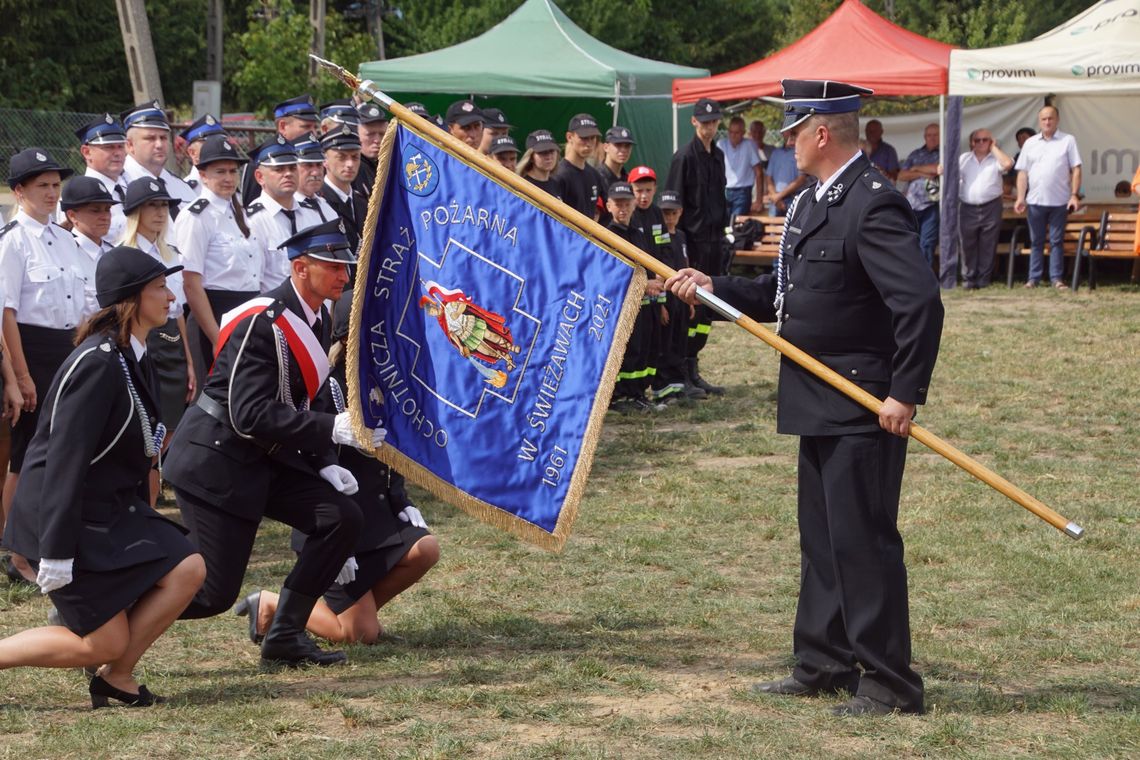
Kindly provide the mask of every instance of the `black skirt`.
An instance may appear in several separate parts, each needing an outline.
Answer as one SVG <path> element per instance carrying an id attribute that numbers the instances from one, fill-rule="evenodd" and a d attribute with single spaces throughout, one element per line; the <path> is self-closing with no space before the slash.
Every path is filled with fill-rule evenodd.
<path id="1" fill-rule="evenodd" d="M 421 538 L 430 535 L 430 531 L 407 524 L 401 527 L 399 531 L 401 542 L 356 556 L 358 567 L 355 580 L 347 584 L 343 585 L 334 582 L 325 593 L 323 598 L 332 611 L 339 615 L 348 609 L 367 593 L 371 591 L 372 587 L 390 572 Z"/>
<path id="2" fill-rule="evenodd" d="M 156 516 L 150 519 L 149 539 L 157 543 L 166 553 L 166 557 L 129 567 L 105 572 L 84 571 L 77 566 L 73 582 L 48 594 L 67 628 L 79 636 L 85 636 L 100 628 L 120 612 L 129 608 L 145 593 L 186 558 L 196 552 L 184 534 L 184 529 L 169 520 Z"/>
<path id="3" fill-rule="evenodd" d="M 152 330 L 147 337 L 147 354 L 158 378 L 161 413 L 160 419 L 171 433 L 176 428 L 186 408 L 187 383 L 188 383 L 185 349 L 176 319 L 169 319 L 165 324 Z"/>
<path id="4" fill-rule="evenodd" d="M 10 472 L 19 473 L 29 444 L 35 432 L 43 402 L 43 395 L 48 393 L 56 372 L 74 349 L 75 329 L 55 329 L 17 323 L 24 355 L 31 379 L 36 389 L 37 401 L 35 410 L 22 412 L 18 421 L 12 430 L 11 441 Z"/>
<path id="5" fill-rule="evenodd" d="M 201 328 L 196 318 L 192 314 L 187 317 L 187 335 L 197 381 L 196 396 L 200 394 L 209 371 L 212 367 L 214 358 L 214 345 Z M 257 291 L 231 291 L 206 289 L 206 295 L 216 322 L 220 323 L 222 316 L 228 311 L 259 295 Z M 170 423 L 165 423 L 172 428 Z"/>

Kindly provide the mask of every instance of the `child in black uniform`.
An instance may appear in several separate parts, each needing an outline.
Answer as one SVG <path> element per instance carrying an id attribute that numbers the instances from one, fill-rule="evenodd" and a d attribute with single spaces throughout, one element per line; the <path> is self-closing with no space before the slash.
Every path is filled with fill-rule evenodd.
<path id="1" fill-rule="evenodd" d="M 645 392 L 648 387 L 653 355 L 654 336 L 658 323 L 654 299 L 663 292 L 663 280 L 655 278 L 647 280 L 646 288 L 633 330 L 629 338 L 610 408 L 623 412 L 660 410 L 664 407 L 648 402 Z M 614 182 L 608 189 L 607 209 L 612 218 L 607 227 L 614 233 L 650 254 L 654 254 L 654 244 L 631 221 L 635 206 L 633 189 L 629 182 Z"/>
<path id="2" fill-rule="evenodd" d="M 663 398 L 705 399 L 708 395 L 703 389 L 689 382 L 685 370 L 685 360 L 691 307 L 681 301 L 670 292 L 665 305 L 666 313 L 659 341 L 658 374 L 663 384 L 654 387 L 666 392 Z M 689 266 L 685 233 L 677 227 L 682 211 L 681 198 L 675 190 L 663 190 L 659 200 L 659 213 L 665 226 L 663 237 L 668 251 L 663 261 L 676 270 Z M 680 394 L 669 394 L 668 389 L 678 387 L 682 390 Z"/>

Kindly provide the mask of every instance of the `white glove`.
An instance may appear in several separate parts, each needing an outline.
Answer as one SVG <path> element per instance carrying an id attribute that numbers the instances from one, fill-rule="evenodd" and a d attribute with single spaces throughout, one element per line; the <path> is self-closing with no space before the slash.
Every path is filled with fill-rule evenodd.
<path id="1" fill-rule="evenodd" d="M 338 465 L 329 465 L 319 470 L 319 475 L 328 482 L 340 493 L 351 496 L 357 492 L 359 487 L 356 479 L 351 472 L 347 469 Z"/>
<path id="2" fill-rule="evenodd" d="M 343 585 L 355 580 L 356 576 L 356 572 L 359 566 L 353 555 L 347 559 L 336 579 L 337 583 Z"/>
<path id="3" fill-rule="evenodd" d="M 398 518 L 405 522 L 409 523 L 415 527 L 425 529 L 428 527 L 426 521 L 419 510 L 415 506 L 409 505 L 398 513 Z"/>
<path id="4" fill-rule="evenodd" d="M 348 412 L 342 412 L 335 415 L 332 436 L 333 442 L 340 445 L 348 445 L 374 449 L 381 446 L 386 436 L 386 430 L 381 427 L 369 430 L 371 438 L 367 440 L 360 440 L 355 434 Z"/>
<path id="5" fill-rule="evenodd" d="M 73 581 L 73 558 L 67 559 L 41 559 L 36 580 L 37 585 L 41 588 L 41 593 L 45 595 L 50 592 L 64 587 Z"/>

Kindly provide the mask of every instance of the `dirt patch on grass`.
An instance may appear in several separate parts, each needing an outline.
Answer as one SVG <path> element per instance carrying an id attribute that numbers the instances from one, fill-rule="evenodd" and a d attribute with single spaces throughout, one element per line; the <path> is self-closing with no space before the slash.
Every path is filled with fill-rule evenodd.
<path id="1" fill-rule="evenodd" d="M 739 457 L 708 457 L 698 458 L 694 463 L 701 469 L 721 471 L 731 471 L 756 467 L 764 465 L 789 465 L 794 463 L 791 455 L 777 454 L 770 455 Z"/>

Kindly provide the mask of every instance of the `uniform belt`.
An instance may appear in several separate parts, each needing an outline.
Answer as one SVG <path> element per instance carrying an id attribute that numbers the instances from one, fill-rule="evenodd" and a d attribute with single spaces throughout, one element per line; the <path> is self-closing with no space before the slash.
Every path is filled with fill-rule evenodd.
<path id="1" fill-rule="evenodd" d="M 199 396 L 196 403 L 203 411 L 213 418 L 231 429 L 233 429 L 226 410 L 221 404 L 203 392 Z M 280 448 L 280 444 L 269 444 L 251 437 L 240 436 L 245 440 L 264 450 L 271 455 Z"/>

